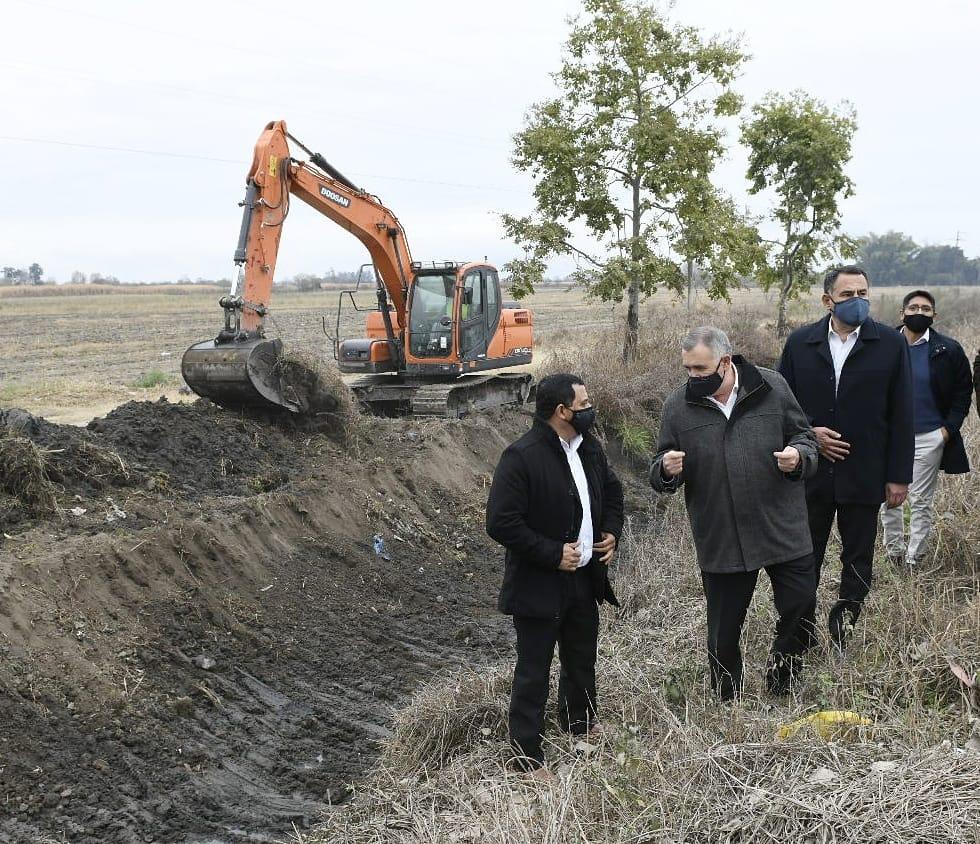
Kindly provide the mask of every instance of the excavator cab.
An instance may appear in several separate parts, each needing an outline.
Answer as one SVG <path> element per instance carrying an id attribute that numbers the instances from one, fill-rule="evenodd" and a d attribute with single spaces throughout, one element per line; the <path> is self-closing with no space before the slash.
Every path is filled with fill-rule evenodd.
<path id="1" fill-rule="evenodd" d="M 412 263 L 413 276 L 408 286 L 408 324 L 404 333 L 404 364 L 397 370 L 408 377 L 459 376 L 471 372 L 529 364 L 532 341 L 531 313 L 525 309 L 503 308 L 497 269 L 487 264 L 442 262 L 425 265 Z M 383 295 L 377 308 L 368 313 L 365 338 L 336 341 L 336 356 L 341 372 L 378 374 L 396 371 L 394 354 L 382 311 Z M 388 318 L 396 335 L 401 328 L 395 313 L 389 311 Z"/>
<path id="2" fill-rule="evenodd" d="M 446 270 L 428 274 L 416 274 L 410 299 L 409 322 L 409 352 L 412 357 L 423 359 L 447 359 L 453 354 L 453 334 L 457 279 L 455 271 Z"/>
<path id="3" fill-rule="evenodd" d="M 408 291 L 404 332 L 395 312 L 383 312 L 384 295 L 379 295 L 379 308 L 366 316 L 366 338 L 343 340 L 336 344 L 339 371 L 364 376 L 349 384 L 364 406 L 383 414 L 409 412 L 415 415 L 460 416 L 473 410 L 526 401 L 534 379 L 526 372 L 484 374 L 492 371 L 531 363 L 533 325 L 531 311 L 516 307 L 503 307 L 498 272 L 492 265 L 477 262 L 463 263 L 449 261 L 426 264 L 412 262 Z"/>

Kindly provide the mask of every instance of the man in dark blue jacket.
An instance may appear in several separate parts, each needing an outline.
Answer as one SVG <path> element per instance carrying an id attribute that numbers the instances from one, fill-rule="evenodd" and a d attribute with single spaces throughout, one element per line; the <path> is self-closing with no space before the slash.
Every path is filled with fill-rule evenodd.
<path id="1" fill-rule="evenodd" d="M 928 290 L 914 290 L 904 297 L 902 307 L 902 324 L 899 329 L 909 345 L 913 385 L 914 407 L 915 457 L 912 482 L 909 492 L 910 518 L 907 544 L 905 536 L 904 508 L 883 509 L 882 520 L 886 552 L 894 563 L 914 567 L 921 559 L 932 524 L 932 507 L 940 470 L 952 474 L 969 472 L 969 462 L 960 429 L 970 408 L 973 390 L 969 360 L 959 343 L 931 327 L 936 314 L 936 300 Z"/>
<path id="2" fill-rule="evenodd" d="M 847 266 L 829 271 L 824 280 L 823 303 L 829 313 L 824 319 L 793 331 L 785 345 L 778 369 L 790 386 L 814 430 L 820 454 L 817 474 L 806 483 L 808 514 L 818 579 L 835 516 L 842 542 L 840 595 L 829 616 L 831 640 L 843 652 L 847 635 L 857 618 L 870 588 L 879 509 L 883 501 L 888 508 L 900 507 L 907 496 L 914 460 L 913 402 L 908 344 L 896 330 L 870 318 L 869 281 L 863 268 Z"/>
<path id="3" fill-rule="evenodd" d="M 532 429 L 505 450 L 496 468 L 488 500 L 486 523 L 488 535 L 506 548 L 505 570 L 499 600 L 500 611 L 513 616 L 517 642 L 517 656 L 509 714 L 509 729 L 518 767 L 547 780 L 542 747 L 545 708 L 549 689 L 549 669 L 557 642 L 561 664 L 558 694 L 559 725 L 576 735 L 601 731 L 597 713 L 595 669 L 599 620 L 597 605 L 605 601 L 618 605 L 608 580 L 607 565 L 614 554 L 623 525 L 624 499 L 622 485 L 608 464 L 601 446 L 590 431 L 596 417 L 585 386 L 575 375 L 561 374 L 544 377 L 536 389 L 536 413 Z"/>

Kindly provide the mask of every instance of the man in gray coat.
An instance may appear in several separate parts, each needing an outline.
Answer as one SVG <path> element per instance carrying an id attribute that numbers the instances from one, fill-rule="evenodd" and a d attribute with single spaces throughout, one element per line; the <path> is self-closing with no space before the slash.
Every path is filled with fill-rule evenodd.
<path id="1" fill-rule="evenodd" d="M 816 581 L 803 480 L 816 470 L 817 444 L 807 420 L 784 379 L 774 371 L 755 367 L 733 353 L 726 333 L 710 326 L 691 330 L 682 342 L 682 362 L 690 378 L 667 398 L 663 412 L 657 453 L 651 468 L 650 482 L 657 492 L 672 493 L 684 486 L 688 514 L 695 542 L 707 604 L 708 650 L 712 687 L 726 700 L 736 697 L 742 688 L 742 659 L 738 639 L 761 568 L 770 578 L 779 619 L 766 673 L 767 689 L 776 696 L 788 693 L 792 681 L 802 667 L 802 655 L 814 642 L 811 618 L 816 605 Z"/>

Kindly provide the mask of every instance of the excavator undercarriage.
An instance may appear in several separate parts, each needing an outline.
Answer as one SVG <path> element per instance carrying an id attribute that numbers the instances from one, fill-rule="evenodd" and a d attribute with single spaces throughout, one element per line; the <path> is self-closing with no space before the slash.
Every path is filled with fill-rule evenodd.
<path id="1" fill-rule="evenodd" d="M 374 414 L 383 416 L 408 415 L 423 417 L 458 418 L 504 405 L 523 404 L 528 401 L 533 385 L 533 377 L 526 373 L 504 373 L 493 375 L 469 375 L 450 382 L 406 378 L 398 376 L 364 375 L 347 382 L 360 404 Z"/>

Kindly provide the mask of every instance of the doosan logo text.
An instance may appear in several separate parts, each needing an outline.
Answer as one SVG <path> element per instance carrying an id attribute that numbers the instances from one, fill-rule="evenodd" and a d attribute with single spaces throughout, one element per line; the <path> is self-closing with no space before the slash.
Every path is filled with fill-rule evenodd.
<path id="1" fill-rule="evenodd" d="M 350 199 L 341 195 L 327 187 L 321 185 L 319 189 L 322 196 L 346 208 L 350 206 Z"/>

